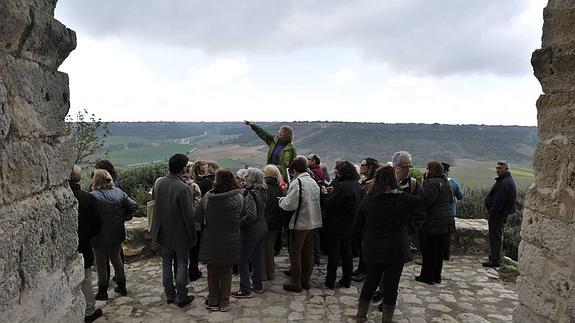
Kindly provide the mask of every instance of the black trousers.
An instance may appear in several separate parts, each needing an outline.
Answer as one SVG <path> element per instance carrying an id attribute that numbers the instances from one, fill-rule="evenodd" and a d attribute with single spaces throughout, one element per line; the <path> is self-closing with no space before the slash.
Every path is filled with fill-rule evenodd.
<path id="1" fill-rule="evenodd" d="M 200 243 L 202 235 L 202 231 L 200 230 L 201 231 L 196 231 L 196 244 L 190 249 L 189 258 L 189 268 L 188 272 L 190 277 L 198 276 L 200 273 L 198 266 L 198 260 L 200 248 Z"/>
<path id="2" fill-rule="evenodd" d="M 491 216 L 491 214 L 488 218 L 489 236 L 490 250 L 490 254 L 489 259 L 497 263 L 501 263 L 501 257 L 503 240 L 504 226 L 507 220 L 507 216 L 503 216 L 497 215 Z"/>
<path id="3" fill-rule="evenodd" d="M 390 306 L 394 306 L 397 300 L 399 283 L 404 265 L 403 263 L 399 264 L 392 264 L 374 263 L 366 262 L 365 265 L 366 277 L 360 295 L 360 299 L 370 302 L 382 278 L 383 282 L 383 303 Z"/>
<path id="4" fill-rule="evenodd" d="M 328 261 L 327 268 L 326 283 L 330 285 L 334 285 L 336 279 L 338 263 L 341 258 L 343 275 L 342 282 L 347 284 L 351 283 L 351 277 L 353 268 L 352 245 L 352 240 L 351 236 L 345 236 L 343 237 L 329 237 L 328 240 L 329 244 L 328 251 Z"/>
<path id="5" fill-rule="evenodd" d="M 425 235 L 425 242 L 423 246 L 422 259 L 422 264 L 420 276 L 424 282 L 440 282 L 443 263 L 445 240 L 449 238 L 449 234 L 445 234 L 429 234 Z"/>

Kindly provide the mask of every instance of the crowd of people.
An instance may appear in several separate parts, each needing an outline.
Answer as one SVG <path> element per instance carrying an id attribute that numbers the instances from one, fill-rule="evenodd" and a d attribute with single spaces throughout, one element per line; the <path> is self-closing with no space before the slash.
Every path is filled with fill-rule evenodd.
<path id="1" fill-rule="evenodd" d="M 322 249 L 327 255 L 327 271 L 323 285 L 327 288 L 349 288 L 353 280 L 363 282 L 358 302 L 357 322 L 366 322 L 371 301 L 381 301 L 382 322 L 392 321 L 398 296 L 398 288 L 404 264 L 412 260 L 413 251 L 421 254 L 421 270 L 415 281 L 430 285 L 441 283 L 443 262 L 449 259 L 450 236 L 455 230 L 456 199 L 463 199 L 463 192 L 457 181 L 449 176 L 449 164 L 433 161 L 427 162 L 424 181 L 411 177 L 412 159 L 408 152 L 400 151 L 391 156 L 391 162 L 381 163 L 374 158 L 364 158 L 358 166 L 347 160 L 336 161 L 332 180 L 317 154 L 297 155 L 293 143 L 293 129 L 283 125 L 275 136 L 255 124 L 245 121 L 268 146 L 267 165 L 262 169 L 248 167 L 235 173 L 219 167 L 216 162 L 196 161 L 191 163 L 185 154 L 174 154 L 168 161 L 169 173 L 156 180 L 151 190 L 154 212 L 151 225 L 152 240 L 160 246 L 164 290 L 167 303 L 183 307 L 192 302 L 195 296 L 188 294 L 187 283 L 202 278 L 199 263 L 203 263 L 207 270 L 208 295 L 204 305 L 211 311 L 229 311 L 231 298 L 250 298 L 254 293 L 265 293 L 265 282 L 277 279 L 274 258 L 286 243 L 291 267 L 285 273 L 289 278 L 282 288 L 287 292 L 299 293 L 311 288 L 314 264 L 319 266 Z M 79 203 L 79 251 L 84 255 L 85 277 L 82 287 L 87 303 L 85 321 L 90 322 L 102 315 L 102 311 L 95 308 L 95 300 L 106 300 L 110 277 L 110 261 L 114 269 L 115 292 L 127 296 L 121 244 L 125 238 L 124 222 L 131 219 L 137 204 L 123 192 L 112 163 L 106 159 L 98 162 L 92 175 L 90 193 L 80 190 L 81 169 L 75 165 L 70 178 L 70 185 Z M 507 216 L 515 210 L 515 187 L 506 162 L 498 162 L 496 183 L 487 196 L 485 204 L 488 210 L 491 254 L 484 266 L 497 267 L 501 261 L 502 229 Z M 91 268 L 95 261 L 99 287 L 95 296 L 91 284 Z M 232 288 L 232 275 L 239 272 L 239 286 Z M 353 271 L 353 254 L 359 255 L 359 266 Z M 337 281 L 337 268 L 342 266 L 342 276 Z"/>

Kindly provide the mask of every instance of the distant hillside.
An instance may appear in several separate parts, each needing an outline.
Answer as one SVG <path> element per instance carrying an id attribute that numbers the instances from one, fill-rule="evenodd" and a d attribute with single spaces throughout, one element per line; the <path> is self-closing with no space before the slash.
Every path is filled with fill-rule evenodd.
<path id="1" fill-rule="evenodd" d="M 325 161 L 332 162 L 338 159 L 347 159 L 357 162 L 366 157 L 373 157 L 386 162 L 396 150 L 407 150 L 413 155 L 414 163 L 420 167 L 424 165 L 426 161 L 434 159 L 453 163 L 459 159 L 483 161 L 506 160 L 515 164 L 530 165 L 538 140 L 536 127 L 465 125 L 416 124 L 349 123 L 335 122 L 288 122 L 284 123 L 259 123 L 275 135 L 280 125 L 287 124 L 294 128 L 296 149 L 299 153 L 306 154 L 313 152 L 321 156 Z M 219 147 L 230 147 L 235 144 L 244 147 L 254 147 L 261 146 L 262 142 L 249 127 L 239 122 L 114 122 L 110 124 L 111 135 L 106 148 L 110 154 L 127 158 L 126 165 L 137 162 L 165 159 L 172 150 L 202 152 L 208 153 Z M 251 153 L 249 160 L 260 160 L 265 153 L 265 148 L 259 147 L 259 154 Z M 229 153 L 229 149 L 219 149 L 225 151 Z M 232 160 L 235 156 L 226 156 Z"/>

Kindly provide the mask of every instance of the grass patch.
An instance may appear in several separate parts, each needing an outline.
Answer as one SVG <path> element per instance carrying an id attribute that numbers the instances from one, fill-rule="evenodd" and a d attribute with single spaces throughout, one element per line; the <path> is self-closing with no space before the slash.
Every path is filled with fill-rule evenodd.
<path id="1" fill-rule="evenodd" d="M 176 153 L 186 153 L 192 149 L 193 145 L 179 144 L 162 144 L 154 146 L 148 146 L 140 148 L 110 152 L 109 156 L 116 166 L 128 166 L 136 164 L 141 164 L 167 160 L 172 155 Z"/>

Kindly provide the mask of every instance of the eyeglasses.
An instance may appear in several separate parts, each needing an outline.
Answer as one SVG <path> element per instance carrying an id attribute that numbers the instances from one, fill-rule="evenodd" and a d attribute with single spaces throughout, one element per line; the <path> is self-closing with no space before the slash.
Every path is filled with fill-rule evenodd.
<path id="1" fill-rule="evenodd" d="M 405 169 L 412 169 L 413 167 L 413 165 L 396 165 L 400 168 Z"/>
<path id="2" fill-rule="evenodd" d="M 361 167 L 366 167 L 369 165 L 365 164 L 360 164 Z"/>

